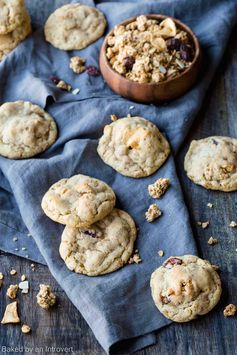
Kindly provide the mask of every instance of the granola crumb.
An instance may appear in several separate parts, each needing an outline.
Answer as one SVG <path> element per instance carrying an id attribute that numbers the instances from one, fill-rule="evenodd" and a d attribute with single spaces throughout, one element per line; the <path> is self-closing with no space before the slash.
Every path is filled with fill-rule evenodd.
<path id="1" fill-rule="evenodd" d="M 213 204 L 211 203 L 207 203 L 207 207 L 212 208 L 213 206 Z"/>
<path id="2" fill-rule="evenodd" d="M 136 249 L 132 257 L 131 256 L 128 262 L 128 264 L 132 264 L 134 263 L 138 264 L 138 263 L 142 262 L 142 260 L 137 249 Z"/>
<path id="3" fill-rule="evenodd" d="M 148 209 L 146 213 L 145 214 L 146 219 L 149 223 L 154 221 L 156 219 L 160 217 L 162 213 L 158 206 L 159 205 L 153 204 L 151 204 Z"/>
<path id="4" fill-rule="evenodd" d="M 2 272 L 0 272 L 0 280 L 3 280 L 4 276 Z"/>
<path id="5" fill-rule="evenodd" d="M 72 70 L 74 73 L 79 74 L 85 71 L 85 67 L 84 65 L 86 61 L 86 60 L 82 58 L 79 56 L 73 56 L 75 57 L 71 57 L 70 61 L 70 65 L 69 66 Z"/>
<path id="6" fill-rule="evenodd" d="M 218 240 L 216 238 L 210 237 L 208 241 L 209 246 L 210 245 L 214 245 L 218 243 Z"/>
<path id="7" fill-rule="evenodd" d="M 13 270 L 10 270 L 10 275 L 12 276 L 17 274 L 17 271 L 15 269 L 11 269 Z"/>
<path id="8" fill-rule="evenodd" d="M 21 277 L 21 281 L 25 281 L 26 279 L 26 275 L 24 273 Z"/>
<path id="9" fill-rule="evenodd" d="M 22 333 L 26 334 L 30 332 L 31 330 L 30 326 L 29 326 L 25 324 L 23 324 L 21 328 Z"/>
<path id="10" fill-rule="evenodd" d="M 52 291 L 50 286 L 48 285 L 40 284 L 40 289 L 37 295 L 37 302 L 39 306 L 47 310 L 56 303 L 56 297 Z"/>
<path id="11" fill-rule="evenodd" d="M 118 120 L 118 117 L 114 114 L 113 113 L 110 117 L 112 122 L 113 121 L 114 122 Z"/>
<path id="12" fill-rule="evenodd" d="M 17 306 L 17 302 L 15 301 L 7 305 L 5 310 L 3 318 L 1 322 L 2 324 L 15 323 L 19 323 L 20 321 L 20 319 L 18 315 Z"/>
<path id="13" fill-rule="evenodd" d="M 237 223 L 235 221 L 231 221 L 229 225 L 229 227 L 233 228 L 237 227 Z"/>
<path id="14" fill-rule="evenodd" d="M 161 178 L 157 180 L 152 184 L 148 185 L 148 191 L 150 196 L 154 198 L 160 198 L 166 191 L 170 185 L 170 180 L 166 178 Z"/>
<path id="15" fill-rule="evenodd" d="M 10 285 L 7 290 L 7 293 L 6 294 L 9 298 L 14 299 L 17 297 L 18 285 Z"/>
<path id="16" fill-rule="evenodd" d="M 164 251 L 163 250 L 159 250 L 158 253 L 159 256 L 162 257 L 164 256 Z"/>
<path id="17" fill-rule="evenodd" d="M 56 87 L 66 91 L 71 91 L 72 89 L 71 85 L 67 84 L 65 81 L 61 80 L 60 80 L 56 86 Z"/>
<path id="18" fill-rule="evenodd" d="M 234 316 L 237 311 L 237 307 L 234 304 L 230 304 L 226 306 L 223 312 L 223 313 L 225 317 Z"/>
<path id="19" fill-rule="evenodd" d="M 199 221 L 196 223 L 203 228 L 204 229 L 205 229 L 209 226 L 210 222 L 208 221 L 203 222 Z"/>

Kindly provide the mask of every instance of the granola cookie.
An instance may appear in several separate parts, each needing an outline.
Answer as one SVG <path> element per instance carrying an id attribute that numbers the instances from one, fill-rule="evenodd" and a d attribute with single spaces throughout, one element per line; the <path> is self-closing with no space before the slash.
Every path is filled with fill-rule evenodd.
<path id="1" fill-rule="evenodd" d="M 54 119 L 40 107 L 29 102 L 23 101 L 4 103 L 0 108 L 0 155 L 12 159 L 20 159 L 32 157 L 44 151 L 48 148 L 55 142 L 57 135 L 57 128 Z"/>
<path id="2" fill-rule="evenodd" d="M 53 220 L 62 224 L 65 224 L 71 227 L 86 227 L 105 217 L 105 216 L 111 212 L 115 204 L 116 198 L 112 189 L 104 182 L 88 176 L 78 174 L 66 179 L 62 179 L 51 186 L 42 199 L 42 208 L 47 216 Z"/>
<path id="3" fill-rule="evenodd" d="M 46 22 L 44 30 L 45 32 L 46 41 L 50 42 L 55 47 L 64 50 L 78 50 L 86 47 L 95 41 L 103 35 L 106 25 L 106 21 L 104 15 L 100 11 L 93 7 L 91 7 L 77 3 L 73 4 L 68 4 L 61 7 L 51 14 Z"/>
<path id="4" fill-rule="evenodd" d="M 139 117 L 125 117 L 105 126 L 104 133 L 99 142 L 97 150 L 100 156 L 104 162 L 112 167 L 117 171 L 123 175 L 136 178 L 148 176 L 155 172 L 166 160 L 170 152 L 169 144 L 156 126 L 146 119 Z"/>
<path id="5" fill-rule="evenodd" d="M 24 5 L 24 0 L 0 0 L 0 34 L 6 34 L 15 30 L 17 26 L 21 25 L 24 19 L 25 8 Z"/>
<path id="6" fill-rule="evenodd" d="M 132 218 L 124 211 L 117 209 L 113 209 L 113 211 L 103 219 L 86 229 L 72 228 L 66 226 L 63 233 L 59 251 L 62 258 L 65 262 L 68 268 L 73 271 L 90 276 L 96 276 L 112 272 L 120 268 L 127 263 L 133 251 L 133 248 L 136 237 L 136 227 Z"/>
<path id="7" fill-rule="evenodd" d="M 31 32 L 31 22 L 30 17 L 26 11 L 25 9 L 24 19 L 23 23 L 14 30 L 12 32 L 5 34 L 0 34 L 0 61 L 4 59 L 6 55 L 10 53 L 14 48 L 18 46 L 18 44 L 24 40 Z"/>
<path id="8" fill-rule="evenodd" d="M 184 161 L 184 167 L 189 178 L 194 182 L 208 189 L 226 191 L 230 191 L 237 190 L 237 139 L 227 137 L 213 136 L 204 139 L 192 141 Z"/>
<path id="9" fill-rule="evenodd" d="M 202 260 L 196 256 L 186 255 L 185 256 L 171 257 L 164 262 L 162 266 L 161 266 L 152 273 L 150 282 L 153 300 L 161 313 L 166 317 L 177 322 L 186 322 L 195 318 L 199 315 L 203 315 L 209 312 L 218 302 L 222 293 L 221 282 L 219 276 L 212 266 L 207 260 Z"/>

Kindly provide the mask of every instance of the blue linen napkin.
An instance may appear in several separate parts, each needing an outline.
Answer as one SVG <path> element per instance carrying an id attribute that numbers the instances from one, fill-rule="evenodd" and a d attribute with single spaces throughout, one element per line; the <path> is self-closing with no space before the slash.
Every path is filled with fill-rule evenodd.
<path id="1" fill-rule="evenodd" d="M 173 156 L 152 176 L 141 179 L 134 179 L 122 176 L 103 163 L 96 151 L 98 140 L 102 134 L 104 125 L 110 123 L 110 115 L 115 114 L 122 118 L 129 113 L 147 118 L 156 124 L 169 140 L 175 155 L 184 139 L 200 107 L 207 89 L 224 52 L 231 30 L 237 20 L 237 2 L 233 0 L 197 0 L 193 2 L 186 0 L 132 1 L 128 2 L 122 1 L 79 1 L 92 6 L 96 5 L 106 15 L 109 30 L 116 24 L 129 17 L 147 13 L 160 13 L 176 17 L 190 26 L 198 36 L 204 51 L 203 67 L 198 81 L 194 88 L 181 98 L 163 105 L 142 105 L 122 98 L 111 91 L 100 77 L 90 77 L 85 73 L 76 76 L 69 68 L 69 58 L 75 54 L 87 59 L 87 64 L 98 65 L 99 52 L 103 38 L 82 51 L 66 52 L 54 48 L 44 40 L 43 25 L 49 14 L 61 5 L 70 2 L 63 0 L 28 0 L 26 2 L 31 15 L 34 29 L 33 34 L 13 51 L 0 65 L 0 102 L 19 100 L 29 100 L 44 107 L 56 120 L 59 130 L 59 136 L 54 145 L 45 152 L 32 159 L 15 161 L 0 157 L 0 249 L 17 254 L 48 265 L 50 271 L 89 324 L 99 342 L 107 352 L 128 353 L 156 342 L 155 331 L 171 322 L 159 313 L 152 300 L 149 287 L 150 274 L 165 260 L 156 254 L 159 249 L 165 250 L 165 258 L 171 255 L 196 254 L 196 249 L 175 168 Z M 60 258 L 58 250 L 63 226 L 53 222 L 44 215 L 40 205 L 42 197 L 51 185 L 59 179 L 73 175 L 79 173 L 89 175 L 107 182 L 114 190 L 117 196 L 117 206 L 131 214 L 139 228 L 139 233 L 136 245 L 143 260 L 140 264 L 129 265 L 114 273 L 97 277 L 89 277 L 70 272 Z M 171 187 L 158 203 L 163 212 L 163 216 L 151 225 L 145 221 L 144 214 L 149 205 L 155 201 L 147 194 L 147 185 L 160 177 L 168 177 L 171 181 Z M 48 78 L 54 74 L 82 91 L 76 95 L 58 90 Z M 14 242 L 13 237 L 19 238 Z"/>

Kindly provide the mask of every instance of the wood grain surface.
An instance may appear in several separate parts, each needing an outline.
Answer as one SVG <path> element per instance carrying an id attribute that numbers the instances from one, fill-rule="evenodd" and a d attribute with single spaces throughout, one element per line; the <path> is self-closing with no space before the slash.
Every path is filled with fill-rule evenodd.
<path id="1" fill-rule="evenodd" d="M 236 199 L 237 193 L 224 193 L 207 191 L 188 180 L 183 170 L 183 159 L 191 140 L 205 137 L 209 135 L 229 135 L 237 138 L 237 29 L 236 27 L 228 45 L 226 53 L 212 86 L 207 94 L 203 107 L 177 159 L 177 168 L 184 192 L 185 199 L 190 212 L 190 217 L 194 233 L 201 256 L 220 266 L 224 292 L 220 303 L 211 313 L 194 321 L 184 324 L 173 324 L 163 329 L 157 333 L 157 344 L 136 353 L 138 355 L 191 355 L 237 355 L 237 317 L 229 318 L 224 318 L 223 313 L 224 306 L 230 303 L 237 303 L 237 229 L 232 229 L 227 226 L 231 220 L 237 220 L 236 209 Z M 4 346 L 26 347 L 33 351 L 20 353 L 47 354 L 45 347 L 65 347 L 74 349 L 71 353 L 81 355 L 96 355 L 105 354 L 80 314 L 71 303 L 45 267 L 37 264 L 34 272 L 30 266 L 31 262 L 14 256 L 1 253 L 0 258 L 0 271 L 5 274 L 4 284 L 0 292 L 0 314 L 3 314 L 7 302 L 5 294 L 7 287 L 10 283 L 19 282 L 19 275 L 25 272 L 30 282 L 30 293 L 26 295 L 19 295 L 19 307 L 21 319 L 32 327 L 32 334 L 22 334 L 18 325 L 0 325 L 0 354 L 15 354 L 21 352 L 4 352 Z M 58 305 L 52 311 L 48 312 L 36 306 L 36 295 L 38 291 L 39 283 L 49 283 L 58 297 Z M 198 226 L 196 222 L 210 220 L 210 226 L 205 230 Z M 208 246 L 207 241 L 210 236 L 217 238 L 219 243 L 213 246 Z M 10 276 L 9 271 L 12 266 L 19 272 L 16 276 Z M 50 354 L 66 354 L 66 351 L 51 351 Z M 212 210 L 206 206 L 208 202 L 213 203 Z M 36 347 L 42 348 L 42 352 L 37 352 Z"/>

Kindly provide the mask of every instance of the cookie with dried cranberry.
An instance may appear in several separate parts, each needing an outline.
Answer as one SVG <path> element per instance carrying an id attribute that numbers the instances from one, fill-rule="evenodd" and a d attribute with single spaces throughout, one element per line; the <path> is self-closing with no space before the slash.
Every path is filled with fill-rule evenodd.
<path id="1" fill-rule="evenodd" d="M 118 209 L 114 209 L 111 213 L 104 218 L 90 226 L 89 228 L 73 228 L 66 226 L 63 233 L 59 251 L 62 258 L 69 269 L 78 273 L 85 274 L 89 276 L 96 276 L 112 272 L 120 268 L 127 263 L 133 251 L 134 244 L 136 237 L 136 227 L 134 222 L 130 215 L 123 211 Z"/>
<path id="2" fill-rule="evenodd" d="M 0 0 L 0 34 L 6 34 L 11 32 L 15 30 L 17 26 L 21 25 L 23 22 L 25 13 L 24 0 Z"/>
<path id="3" fill-rule="evenodd" d="M 73 4 L 68 4 L 61 7 L 51 14 L 47 20 L 44 29 L 46 41 L 50 42 L 55 47 L 64 50 L 78 50 L 86 47 L 98 39 L 103 35 L 106 25 L 104 14 L 94 7 L 87 6 L 79 3 L 75 3 Z"/>
<path id="4" fill-rule="evenodd" d="M 220 298 L 222 290 L 221 285 L 221 281 L 219 276 L 212 266 L 207 260 L 203 260 L 196 256 L 190 255 L 171 257 L 164 262 L 165 263 L 152 273 L 150 282 L 153 300 L 158 309 L 164 316 L 176 322 L 187 322 L 197 317 L 197 316 L 206 314 L 217 304 Z"/>
<path id="5" fill-rule="evenodd" d="M 12 159 L 20 159 L 32 157 L 44 151 L 54 143 L 57 137 L 57 127 L 55 121 L 47 112 L 37 105 L 32 104 L 31 102 L 21 101 L 17 101 L 15 102 L 9 102 L 0 106 L 0 155 Z"/>
<path id="6" fill-rule="evenodd" d="M 105 216 L 111 212 L 115 204 L 116 198 L 112 189 L 105 182 L 91 177 L 80 174 L 68 178 L 62 179 L 55 183 L 50 188 L 45 194 L 42 200 L 42 208 L 47 216 L 56 222 L 67 225 L 71 227 L 86 227 L 105 217 Z"/>
<path id="7" fill-rule="evenodd" d="M 232 191 L 237 190 L 237 139 L 219 136 L 214 136 L 203 139 L 192 141 L 184 161 L 184 167 L 189 178 L 194 182 L 208 189 L 224 191 Z"/>
<path id="8" fill-rule="evenodd" d="M 157 126 L 148 120 L 141 117 L 124 117 L 104 127 L 104 135 L 100 138 L 97 150 L 98 153 L 104 162 L 123 175 L 136 178 L 148 176 L 154 173 L 165 161 L 169 155 L 170 151 L 169 143 L 159 130 Z"/>

